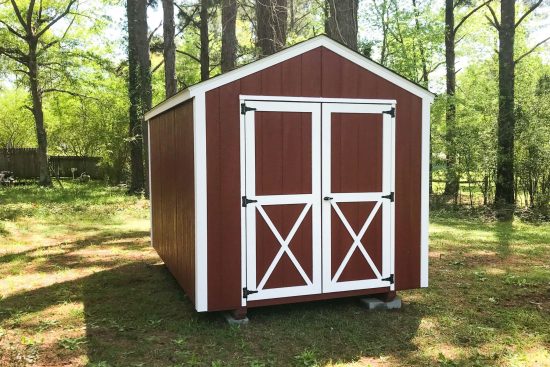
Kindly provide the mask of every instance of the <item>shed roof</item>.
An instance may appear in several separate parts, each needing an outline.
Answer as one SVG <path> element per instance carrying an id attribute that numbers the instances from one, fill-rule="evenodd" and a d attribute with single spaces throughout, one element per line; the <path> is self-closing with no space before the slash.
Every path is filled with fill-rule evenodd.
<path id="1" fill-rule="evenodd" d="M 435 95 L 421 85 L 413 82 L 393 71 L 383 66 L 325 35 L 320 35 L 296 44 L 280 51 L 274 54 L 242 66 L 231 71 L 219 75 L 207 80 L 188 87 L 162 102 L 157 105 L 145 114 L 145 120 L 148 120 L 165 111 L 197 95 L 244 77 L 319 47 L 324 47 L 332 51 L 363 68 L 385 79 L 411 93 L 421 98 L 432 101 Z"/>

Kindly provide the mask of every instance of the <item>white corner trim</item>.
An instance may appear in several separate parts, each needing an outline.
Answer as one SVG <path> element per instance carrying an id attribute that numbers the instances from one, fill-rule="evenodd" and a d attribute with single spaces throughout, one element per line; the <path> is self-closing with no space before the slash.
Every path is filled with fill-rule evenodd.
<path id="1" fill-rule="evenodd" d="M 200 312 L 208 310 L 207 253 L 207 172 L 206 149 L 206 113 L 205 94 L 197 96 L 194 100 L 193 109 L 194 151 L 194 162 L 195 178 L 194 182 L 195 196 L 195 304 L 196 310 Z"/>
<path id="2" fill-rule="evenodd" d="M 148 120 L 161 113 L 193 97 L 220 86 L 242 78 L 254 73 L 262 70 L 319 47 L 324 47 L 332 51 L 363 68 L 385 79 L 411 93 L 423 99 L 427 99 L 431 102 L 434 98 L 434 94 L 384 67 L 370 60 L 358 53 L 344 46 L 324 35 L 321 35 L 287 48 L 277 53 L 256 61 L 192 86 L 180 92 L 169 99 L 161 103 L 145 114 L 145 119 Z"/>
<path id="3" fill-rule="evenodd" d="M 429 182 L 430 160 L 430 110 L 431 104 L 429 100 L 424 99 L 422 102 L 422 127 L 421 170 L 421 237 L 420 282 L 420 287 L 428 287 L 429 240 Z"/>

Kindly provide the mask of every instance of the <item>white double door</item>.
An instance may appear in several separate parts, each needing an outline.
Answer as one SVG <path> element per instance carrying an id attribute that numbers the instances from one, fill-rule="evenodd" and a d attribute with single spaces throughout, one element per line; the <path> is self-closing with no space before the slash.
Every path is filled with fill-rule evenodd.
<path id="1" fill-rule="evenodd" d="M 247 300 L 256 300 L 375 288 L 393 288 L 393 225 L 394 109 L 391 104 L 360 103 L 291 102 L 256 100 L 241 100 L 241 129 L 243 232 L 243 305 Z"/>

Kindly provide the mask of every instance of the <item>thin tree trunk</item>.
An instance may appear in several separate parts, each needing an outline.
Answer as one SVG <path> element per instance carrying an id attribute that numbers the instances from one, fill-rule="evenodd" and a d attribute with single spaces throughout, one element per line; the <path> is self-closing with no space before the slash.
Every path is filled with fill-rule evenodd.
<path id="1" fill-rule="evenodd" d="M 237 4 L 236 0 L 222 0 L 222 35 L 221 58 L 221 71 L 226 72 L 235 68 L 236 62 L 237 44 L 236 29 Z"/>
<path id="2" fill-rule="evenodd" d="M 39 177 L 39 185 L 44 186 L 51 186 L 51 178 L 49 172 L 47 149 L 47 134 L 44 125 L 44 119 L 42 99 L 42 92 L 40 88 L 38 76 L 37 51 L 37 42 L 33 39 L 28 42 L 29 48 L 28 71 L 29 69 L 30 88 L 32 99 L 32 110 L 35 121 L 35 128 L 36 132 L 38 149 Z"/>
<path id="3" fill-rule="evenodd" d="M 352 49 L 357 50 L 358 18 L 358 0 L 327 0 L 329 11 L 329 17 L 326 23 L 326 32 L 328 36 L 345 45 Z"/>
<path id="4" fill-rule="evenodd" d="M 147 194 L 146 180 L 144 162 L 144 133 L 143 129 L 144 113 L 151 108 L 152 98 L 148 35 L 147 22 L 147 0 L 127 1 L 128 31 L 129 87 L 130 109 L 130 124 L 129 128 L 130 140 L 131 178 L 130 192 L 139 193 L 145 189 Z"/>
<path id="5" fill-rule="evenodd" d="M 261 52 L 261 56 L 271 55 L 280 50 L 286 45 L 287 31 L 287 25 L 288 11 L 287 0 L 256 0 L 257 37 L 257 46 Z"/>
<path id="6" fill-rule="evenodd" d="M 454 0 L 446 0 L 445 13 L 445 45 L 446 67 L 446 91 L 447 95 L 446 118 L 446 132 L 445 136 L 446 146 L 446 182 L 444 191 L 444 195 L 453 197 L 456 203 L 459 187 L 459 178 L 457 172 L 457 157 L 455 148 L 456 128 L 456 103 L 455 99 L 456 87 L 455 52 L 455 30 L 454 7 Z"/>
<path id="7" fill-rule="evenodd" d="M 201 81 L 209 79 L 210 71 L 209 39 L 208 30 L 208 0 L 201 0 L 200 19 L 200 54 L 201 76 Z"/>
<path id="8" fill-rule="evenodd" d="M 503 206 L 507 209 L 512 209 L 514 202 L 514 139 L 515 129 L 514 96 L 515 69 L 514 56 L 515 22 L 515 0 L 501 0 L 501 21 L 499 29 L 499 97 L 498 130 L 497 173 L 496 183 L 495 202 L 498 206 Z M 503 219 L 510 219 L 513 214 L 512 210 L 505 210 L 502 214 Z"/>
<path id="9" fill-rule="evenodd" d="M 163 14 L 163 52 L 165 76 L 165 96 L 168 98 L 177 93 L 177 85 L 175 63 L 176 58 L 175 35 L 174 6 L 174 0 L 162 0 Z"/>
<path id="10" fill-rule="evenodd" d="M 425 54 L 426 54 L 423 43 L 419 42 L 418 46 L 420 55 L 422 70 L 421 83 L 426 87 L 428 87 L 429 79 L 429 74 L 427 66 L 427 62 Z M 413 7 L 414 11 L 415 23 L 415 28 L 418 34 L 420 34 L 421 30 L 420 22 L 419 18 L 420 16 L 416 0 L 412 0 Z"/>

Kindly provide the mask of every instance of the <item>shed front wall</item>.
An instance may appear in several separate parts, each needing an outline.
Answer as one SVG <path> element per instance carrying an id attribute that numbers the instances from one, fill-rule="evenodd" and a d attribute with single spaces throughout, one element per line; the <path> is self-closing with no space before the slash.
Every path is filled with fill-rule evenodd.
<path id="1" fill-rule="evenodd" d="M 190 100 L 157 116 L 149 121 L 150 188 L 151 198 L 152 230 L 152 243 L 155 249 L 167 267 L 194 304 L 195 300 L 195 210 L 194 165 L 193 112 L 193 101 Z"/>
<path id="2" fill-rule="evenodd" d="M 208 244 L 207 248 L 208 311 L 235 309 L 241 307 L 241 276 L 240 135 L 239 95 L 377 99 L 393 99 L 397 101 L 396 113 L 395 242 L 395 268 L 396 290 L 420 288 L 421 218 L 421 159 L 422 99 L 349 61 L 324 47 L 320 47 L 248 76 L 207 92 L 206 97 L 207 206 Z"/>

